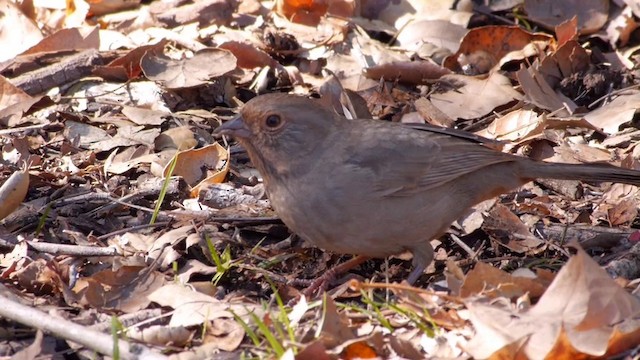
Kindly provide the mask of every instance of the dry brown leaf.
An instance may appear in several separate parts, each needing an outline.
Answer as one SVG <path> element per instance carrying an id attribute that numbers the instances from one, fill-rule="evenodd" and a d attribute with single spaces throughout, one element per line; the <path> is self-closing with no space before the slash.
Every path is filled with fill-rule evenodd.
<path id="1" fill-rule="evenodd" d="M 546 34 L 540 33 L 531 33 L 517 26 L 485 26 L 470 30 L 464 37 L 457 52 L 445 59 L 443 66 L 457 72 L 463 68 L 459 61 L 466 58 L 467 66 L 470 65 L 486 71 L 479 71 L 474 73 L 483 73 L 489 70 L 501 60 L 504 56 L 513 51 L 521 50 L 534 41 L 544 43 L 553 41 L 552 37 Z M 474 55 L 479 53 L 488 55 L 489 65 L 480 65 L 473 61 L 469 61 L 469 59 L 475 59 Z M 477 59 L 486 59 L 485 55 Z"/>
<path id="2" fill-rule="evenodd" d="M 638 214 L 638 210 L 637 208 L 636 201 L 631 199 L 624 199 L 618 203 L 614 206 L 607 210 L 607 216 L 610 226 L 619 226 L 625 224 L 630 224 L 634 221 Z"/>
<path id="3" fill-rule="evenodd" d="M 576 41 L 568 41 L 558 48 L 552 55 L 545 58 L 540 62 L 540 67 L 537 69 L 551 87 L 555 89 L 562 79 L 569 77 L 574 74 L 578 74 L 587 71 L 591 64 L 589 53 Z"/>
<path id="4" fill-rule="evenodd" d="M 327 13 L 345 18 L 352 17 L 356 8 L 356 2 L 353 0 L 338 0 L 334 1 L 314 0 L 276 0 L 276 10 L 278 14 L 294 22 L 311 26 L 315 26 L 319 24 L 321 20 Z"/>
<path id="5" fill-rule="evenodd" d="M 223 182 L 228 172 L 229 152 L 217 142 L 201 148 L 181 151 L 176 154 L 177 159 L 175 165 L 172 175 L 182 176 L 185 180 L 192 188 L 191 192 L 193 197 L 197 197 L 201 189 L 206 186 Z M 163 174 L 169 176 L 171 161 L 165 167 Z"/>
<path id="6" fill-rule="evenodd" d="M 533 236 L 526 225 L 512 212 L 504 205 L 498 203 L 493 206 L 483 224 L 483 229 L 495 239 L 501 242 L 500 244 L 517 253 L 524 253 L 536 249 L 545 242 Z"/>
<path id="7" fill-rule="evenodd" d="M 320 332 L 323 345 L 329 348 L 333 348 L 344 343 L 345 341 L 354 339 L 355 335 L 350 327 L 346 318 L 338 312 L 337 307 L 333 299 L 329 296 L 324 296 L 323 300 L 325 303 L 325 308 L 324 317 L 320 326 Z"/>
<path id="8" fill-rule="evenodd" d="M 247 69 L 252 69 L 258 67 L 263 67 L 267 66 L 272 67 L 277 67 L 280 65 L 271 56 L 255 45 L 257 44 L 235 41 L 228 41 L 219 45 L 219 49 L 224 49 L 229 51 L 237 58 L 238 66 Z"/>
<path id="9" fill-rule="evenodd" d="M 436 64 L 430 61 L 411 61 L 407 62 L 394 62 L 372 66 L 364 69 L 364 75 L 369 78 L 377 80 L 383 79 L 388 80 L 397 80 L 401 82 L 412 84 L 426 84 L 435 79 L 437 79 L 444 75 L 452 73 L 451 71 Z"/>
<path id="10" fill-rule="evenodd" d="M 295 358 L 297 360 L 329 360 L 333 358 L 327 353 L 327 349 L 323 344 L 321 340 L 317 340 L 305 345 L 303 349 L 299 351 Z"/>
<path id="11" fill-rule="evenodd" d="M 22 55 L 51 52 L 74 51 L 78 51 L 82 49 L 98 49 L 100 44 L 99 31 L 99 27 L 88 27 L 68 29 L 62 29 L 53 34 L 48 36 L 32 47 L 22 53 Z"/>
<path id="12" fill-rule="evenodd" d="M 543 109 L 553 111 L 558 116 L 564 116 L 571 115 L 578 106 L 573 101 L 560 93 L 555 91 L 551 85 L 546 80 L 544 75 L 537 70 L 537 64 L 535 61 L 532 66 L 527 69 L 523 68 L 516 72 L 516 76 L 521 86 L 523 91 L 526 95 L 526 100 L 535 105 Z"/>
<path id="13" fill-rule="evenodd" d="M 558 44 L 557 43 L 558 47 L 562 46 L 567 42 L 573 40 L 577 40 L 578 36 L 578 27 L 577 29 L 578 23 L 577 16 L 575 16 L 570 19 L 566 20 L 555 27 L 555 32 Z"/>
<path id="14" fill-rule="evenodd" d="M 236 0 L 200 0 L 195 2 L 180 2 L 176 3 L 170 2 L 153 2 L 150 7 L 152 15 L 160 22 L 172 28 L 182 26 L 186 24 L 196 22 L 202 25 L 224 25 L 229 23 L 237 4 Z"/>
<path id="15" fill-rule="evenodd" d="M 515 276 L 496 268 L 489 264 L 478 262 L 474 268 L 466 274 L 464 281 L 460 290 L 460 296 L 467 298 L 476 295 L 483 295 L 492 298 L 498 298 L 503 297 L 511 299 L 515 299 L 528 293 L 531 298 L 539 298 L 544 292 L 549 284 L 545 281 L 540 279 Z"/>
<path id="16" fill-rule="evenodd" d="M 138 78 L 142 75 L 142 70 L 140 64 L 141 58 L 148 53 L 153 54 L 161 54 L 165 46 L 169 41 L 163 39 L 154 44 L 137 47 L 126 54 L 112 61 L 108 64 L 104 66 L 98 66 L 94 71 L 95 74 L 108 80 L 121 81 Z"/>
<path id="17" fill-rule="evenodd" d="M 130 9 L 135 8 L 139 6 L 141 0 L 93 0 L 89 2 L 90 6 L 90 12 L 92 16 L 99 16 L 104 15 L 109 13 L 113 13 Z"/>
<path id="18" fill-rule="evenodd" d="M 549 162 L 572 163 L 599 162 L 611 162 L 613 156 L 609 151 L 594 147 L 587 144 L 575 143 L 566 143 L 553 148 L 554 152 L 553 156 L 545 158 L 544 159 Z"/>
<path id="19" fill-rule="evenodd" d="M 602 200 L 595 206 L 592 216 L 595 224 L 600 220 L 607 221 L 612 226 L 616 226 L 628 224 L 634 221 L 638 214 L 638 209 L 636 203 L 636 199 L 640 191 L 636 186 L 624 184 L 614 184 L 602 195 Z"/>
<path id="20" fill-rule="evenodd" d="M 6 127 L 14 127 L 25 121 L 22 117 L 29 109 L 41 99 L 41 97 L 32 97 L 12 84 L 9 80 L 2 76 L 0 76 L 0 124 Z"/>
<path id="21" fill-rule="evenodd" d="M 165 279 L 163 275 L 159 272 L 151 271 L 144 266 L 123 266 L 116 270 L 110 269 L 102 270 L 90 276 L 80 278 L 76 283 L 73 289 L 80 304 L 100 309 L 113 309 L 126 312 L 133 312 L 147 307 L 151 300 L 148 299 L 147 295 L 164 285 Z"/>

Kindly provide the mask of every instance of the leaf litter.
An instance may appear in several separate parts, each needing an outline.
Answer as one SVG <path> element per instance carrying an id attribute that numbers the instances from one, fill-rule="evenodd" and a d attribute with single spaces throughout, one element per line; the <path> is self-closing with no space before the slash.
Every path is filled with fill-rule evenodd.
<path id="1" fill-rule="evenodd" d="M 557 2 L 533 1 L 480 5 L 469 2 L 404 0 L 391 2 L 357 0 L 197 1 L 57 1 L 1 2 L 8 16 L 3 17 L 0 117 L 2 221 L 0 225 L 0 300 L 13 310 L 0 313 L 5 325 L 23 324 L 27 336 L 3 338 L 1 353 L 29 358 L 54 354 L 46 344 L 53 337 L 65 340 L 66 350 L 84 357 L 98 353 L 113 357 L 113 346 L 100 347 L 101 341 L 121 349 L 122 358 L 148 357 L 333 359 L 378 358 L 537 358 L 638 357 L 639 322 L 638 189 L 629 185 L 539 181 L 472 208 L 443 239 L 433 239 L 437 259 L 415 287 L 400 284 L 410 269 L 404 256 L 366 262 L 337 282 L 320 300 L 298 297 L 305 284 L 347 258 L 304 246 L 280 221 L 269 205 L 260 177 L 237 145 L 217 142 L 210 133 L 255 94 L 278 91 L 321 96 L 325 105 L 346 116 L 461 128 L 498 141 L 490 146 L 542 160 L 570 162 L 601 161 L 639 170 L 637 139 L 638 6 L 632 2 Z M 43 321 L 38 325 L 23 319 L 28 303 Z M 66 331 L 80 324 L 87 329 L 85 342 Z"/>

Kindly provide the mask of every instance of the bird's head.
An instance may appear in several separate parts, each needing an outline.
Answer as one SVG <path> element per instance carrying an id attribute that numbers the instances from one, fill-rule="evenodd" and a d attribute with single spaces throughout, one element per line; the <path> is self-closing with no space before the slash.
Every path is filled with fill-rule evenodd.
<path id="1" fill-rule="evenodd" d="M 216 129 L 215 134 L 230 135 L 237 139 L 247 150 L 252 161 L 265 177 L 270 172 L 282 173 L 299 161 L 310 161 L 306 157 L 327 142 L 327 138 L 339 128 L 340 122 L 345 120 L 319 103 L 311 99 L 293 95 L 274 93 L 259 96 L 247 102 L 241 110 L 239 116 Z"/>

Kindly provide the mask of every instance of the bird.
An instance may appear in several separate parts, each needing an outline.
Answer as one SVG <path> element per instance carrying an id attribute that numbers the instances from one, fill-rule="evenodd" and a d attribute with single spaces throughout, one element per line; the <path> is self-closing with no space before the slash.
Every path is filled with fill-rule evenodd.
<path id="1" fill-rule="evenodd" d="M 430 241 L 444 235 L 452 223 L 475 204 L 515 189 L 538 178 L 627 183 L 640 186 L 640 171 L 599 163 L 572 164 L 544 162 L 500 151 L 488 146 L 489 140 L 464 131 L 421 124 L 411 125 L 371 119 L 347 119 L 315 100 L 302 96 L 280 93 L 272 93 L 257 96 L 245 103 L 237 117 L 224 123 L 215 130 L 215 134 L 232 136 L 245 148 L 252 163 L 261 174 L 271 205 L 284 223 L 291 231 L 316 247 L 335 253 L 356 255 L 353 265 L 370 258 L 383 258 L 409 251 L 413 256 L 413 269 L 406 280 L 413 285 L 433 260 L 434 254 Z"/>

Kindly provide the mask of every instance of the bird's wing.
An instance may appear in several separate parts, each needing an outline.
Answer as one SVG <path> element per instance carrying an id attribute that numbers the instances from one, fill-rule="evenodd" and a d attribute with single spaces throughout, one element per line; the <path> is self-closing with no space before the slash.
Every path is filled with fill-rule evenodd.
<path id="1" fill-rule="evenodd" d="M 408 196 L 432 189 L 493 164 L 514 161 L 517 157 L 485 147 L 476 140 L 467 136 L 461 137 L 441 131 L 434 132 L 427 129 L 416 129 L 404 126 L 390 126 L 369 121 L 362 125 L 354 123 L 356 130 L 350 130 L 359 137 L 358 146 L 345 146 L 344 162 L 354 170 L 367 173 L 372 181 L 376 192 L 383 196 Z"/>

